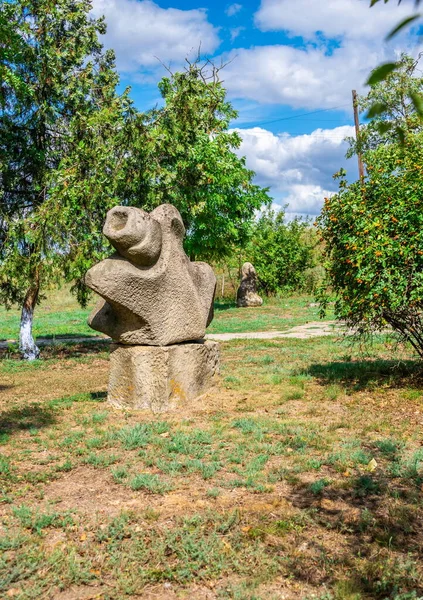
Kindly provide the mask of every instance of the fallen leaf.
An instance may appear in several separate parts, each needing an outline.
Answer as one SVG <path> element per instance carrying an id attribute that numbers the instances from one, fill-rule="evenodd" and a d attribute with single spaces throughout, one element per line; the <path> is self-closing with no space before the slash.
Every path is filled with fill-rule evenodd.
<path id="1" fill-rule="evenodd" d="M 368 464 L 367 466 L 367 470 L 371 472 L 375 471 L 378 465 L 377 461 L 373 458 Z"/>

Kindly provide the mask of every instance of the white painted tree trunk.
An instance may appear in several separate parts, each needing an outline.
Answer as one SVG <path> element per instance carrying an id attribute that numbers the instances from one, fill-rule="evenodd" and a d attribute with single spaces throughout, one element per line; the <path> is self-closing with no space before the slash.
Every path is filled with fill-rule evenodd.
<path id="1" fill-rule="evenodd" d="M 36 286 L 30 289 L 27 294 L 24 302 L 21 314 L 19 340 L 19 348 L 22 358 L 26 360 L 35 360 L 39 358 L 40 352 L 39 348 L 36 345 L 32 334 L 32 330 L 34 311 L 35 306 L 38 295 L 38 284 Z"/>

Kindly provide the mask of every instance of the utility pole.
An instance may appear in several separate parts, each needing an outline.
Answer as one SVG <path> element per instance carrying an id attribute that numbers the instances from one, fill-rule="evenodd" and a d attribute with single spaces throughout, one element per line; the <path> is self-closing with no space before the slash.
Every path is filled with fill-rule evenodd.
<path id="1" fill-rule="evenodd" d="M 358 110 L 357 95 L 356 90 L 352 90 L 353 107 L 356 136 L 356 140 L 359 145 L 360 139 L 360 128 Z M 357 152 L 358 160 L 358 167 L 360 180 L 363 181 L 364 177 L 364 167 L 362 159 L 362 156 L 360 151 Z"/>

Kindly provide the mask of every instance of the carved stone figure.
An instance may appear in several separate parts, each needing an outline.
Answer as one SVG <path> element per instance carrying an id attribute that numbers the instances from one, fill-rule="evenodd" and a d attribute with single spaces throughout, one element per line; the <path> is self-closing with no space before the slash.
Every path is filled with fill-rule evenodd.
<path id="1" fill-rule="evenodd" d="M 240 285 L 237 291 L 237 307 L 257 307 L 263 305 L 263 300 L 257 293 L 257 274 L 254 267 L 251 263 L 247 262 L 243 264 L 241 272 L 242 277 Z"/>
<path id="2" fill-rule="evenodd" d="M 177 408 L 180 404 L 197 398 L 211 387 L 219 370 L 219 352 L 218 343 L 204 340 L 205 331 L 213 316 L 213 307 L 216 279 L 210 266 L 201 262 L 190 262 L 183 249 L 184 225 L 178 209 L 164 203 L 149 214 L 139 208 L 118 206 L 108 212 L 103 232 L 117 252 L 93 267 L 86 273 L 86 285 L 103 297 L 91 314 L 88 322 L 91 327 L 110 336 L 114 342 L 111 351 L 108 401 L 115 406 L 125 408 L 148 408 L 156 412 Z"/>
<path id="3" fill-rule="evenodd" d="M 180 214 L 173 206 L 164 204 L 149 214 L 135 207 L 116 207 L 108 212 L 103 232 L 118 252 L 91 268 L 86 274 L 85 283 L 103 298 L 90 315 L 89 324 L 93 329 L 103 332 L 119 343 L 149 345 L 168 345 L 203 338 L 207 326 L 213 318 L 213 303 L 216 279 L 210 266 L 201 262 L 190 262 L 183 249 L 182 243 L 185 230 Z"/>

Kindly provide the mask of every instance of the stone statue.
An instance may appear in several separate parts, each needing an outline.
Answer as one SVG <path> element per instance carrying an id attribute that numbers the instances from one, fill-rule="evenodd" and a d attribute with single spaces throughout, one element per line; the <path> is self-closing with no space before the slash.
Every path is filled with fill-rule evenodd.
<path id="1" fill-rule="evenodd" d="M 185 229 L 180 215 L 176 208 L 166 204 L 158 207 L 150 214 L 133 207 L 116 207 L 108 212 L 103 232 L 117 253 L 94 266 L 86 273 L 85 283 L 103 298 L 89 317 L 89 326 L 108 335 L 114 340 L 123 344 L 154 345 L 163 346 L 203 338 L 207 326 L 213 318 L 213 303 L 216 284 L 216 278 L 210 266 L 201 262 L 190 262 L 183 249 L 182 245 Z"/>
<path id="2" fill-rule="evenodd" d="M 190 262 L 183 249 L 185 230 L 181 216 L 175 207 L 164 203 L 149 214 L 139 208 L 117 206 L 108 212 L 103 232 L 117 252 L 91 268 L 85 276 L 85 283 L 102 297 L 87 321 L 91 327 L 110 336 L 115 343 L 112 347 L 109 387 L 109 401 L 116 406 L 130 408 L 150 408 L 156 412 L 174 407 L 182 400 L 193 399 L 204 393 L 217 372 L 219 362 L 218 343 L 203 340 L 206 328 L 213 318 L 213 307 L 216 279 L 210 266 L 201 262 Z"/>
<path id="3" fill-rule="evenodd" d="M 251 263 L 247 262 L 242 265 L 241 274 L 242 276 L 240 285 L 237 291 L 237 307 L 257 307 L 263 305 L 263 300 L 257 293 L 257 274 L 254 267 Z"/>

